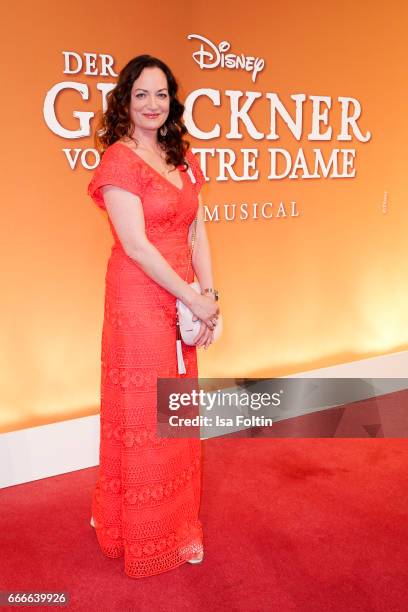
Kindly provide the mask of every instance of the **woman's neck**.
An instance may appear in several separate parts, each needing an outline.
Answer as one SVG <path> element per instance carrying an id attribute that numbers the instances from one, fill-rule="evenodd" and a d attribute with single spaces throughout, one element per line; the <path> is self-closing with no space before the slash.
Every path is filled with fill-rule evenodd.
<path id="1" fill-rule="evenodd" d="M 136 146 L 152 153 L 156 153 L 160 151 L 161 147 L 157 137 L 157 131 L 150 130 L 145 132 L 135 130 L 132 135 L 131 139 L 135 142 Z"/>

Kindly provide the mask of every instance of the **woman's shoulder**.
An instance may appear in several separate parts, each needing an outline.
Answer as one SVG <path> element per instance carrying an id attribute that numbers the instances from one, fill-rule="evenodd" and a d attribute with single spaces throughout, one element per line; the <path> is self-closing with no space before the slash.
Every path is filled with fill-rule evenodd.
<path id="1" fill-rule="evenodd" d="M 199 188 L 204 184 L 206 180 L 203 173 L 199 162 L 193 153 L 189 148 L 184 156 L 194 176 Z"/>
<path id="2" fill-rule="evenodd" d="M 102 169 L 108 167 L 115 167 L 120 166 L 123 170 L 128 169 L 129 172 L 136 172 L 135 167 L 139 165 L 136 163 L 137 157 L 128 145 L 119 140 L 117 140 L 106 148 L 101 155 L 99 167 Z"/>
<path id="3" fill-rule="evenodd" d="M 102 155 L 102 159 L 109 159 L 116 156 L 120 156 L 124 154 L 126 155 L 128 150 L 130 150 L 130 147 L 120 140 L 118 140 L 113 143 L 107 146 L 104 150 Z"/>
<path id="4" fill-rule="evenodd" d="M 185 161 L 187 161 L 188 165 L 194 170 L 201 167 L 200 166 L 199 161 L 191 149 L 188 149 L 184 156 Z"/>
<path id="5" fill-rule="evenodd" d="M 189 148 L 185 154 L 184 157 L 185 160 L 190 166 L 193 162 L 194 164 L 195 157 L 190 148 Z"/>
<path id="6" fill-rule="evenodd" d="M 133 163 L 135 155 L 126 145 L 122 145 L 119 141 L 115 141 L 104 150 L 100 161 L 88 186 L 88 193 L 95 201 L 99 206 L 104 207 L 103 195 L 101 191 L 102 187 L 108 185 L 118 186 L 137 195 L 142 198 L 144 193 L 145 185 L 144 177 L 139 166 Z"/>

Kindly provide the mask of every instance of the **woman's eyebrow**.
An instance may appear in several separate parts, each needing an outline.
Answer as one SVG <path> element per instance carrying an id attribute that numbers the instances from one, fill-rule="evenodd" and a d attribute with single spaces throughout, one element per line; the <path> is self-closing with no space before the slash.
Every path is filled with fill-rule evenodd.
<path id="1" fill-rule="evenodd" d="M 140 91 L 147 92 L 149 91 L 141 88 L 136 88 L 136 91 Z M 161 88 L 163 89 L 157 90 L 157 93 L 161 91 L 167 91 L 167 88 Z"/>

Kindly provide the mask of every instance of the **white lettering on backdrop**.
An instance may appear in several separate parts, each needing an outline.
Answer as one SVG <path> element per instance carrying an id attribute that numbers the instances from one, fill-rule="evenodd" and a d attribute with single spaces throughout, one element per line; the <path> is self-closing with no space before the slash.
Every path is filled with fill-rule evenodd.
<path id="1" fill-rule="evenodd" d="M 359 122 L 362 114 L 362 107 L 358 99 L 348 96 L 308 95 L 304 93 L 288 94 L 287 100 L 282 100 L 276 92 L 227 89 L 223 91 L 207 87 L 190 91 L 185 101 L 184 119 L 190 135 L 204 142 L 222 137 L 230 141 L 243 140 L 257 142 L 284 140 L 286 147 L 269 147 L 263 152 L 268 154 L 268 172 L 260 177 L 258 148 L 203 147 L 191 149 L 198 155 L 203 172 L 206 177 L 209 159 L 217 166 L 211 173 L 217 182 L 231 181 L 284 180 L 334 178 L 351 178 L 355 176 L 356 148 L 328 148 L 330 141 L 350 142 L 354 140 L 365 143 L 371 139 L 370 131 L 360 128 Z M 115 87 L 117 74 L 114 67 L 113 55 L 71 51 L 63 51 L 63 73 L 76 78 L 81 75 L 88 77 L 88 83 L 78 80 L 66 80 L 55 83 L 47 92 L 44 100 L 43 117 L 50 131 L 65 140 L 88 139 L 91 133 L 95 112 L 87 109 L 90 98 L 89 77 L 103 77 L 95 82 L 94 89 L 99 93 L 100 105 L 103 113 L 107 107 L 106 96 Z M 191 34 L 188 38 L 201 40 L 200 50 L 193 53 L 193 59 L 201 69 L 214 68 L 242 69 L 252 73 L 253 82 L 265 64 L 265 60 L 257 57 L 227 53 L 231 46 L 229 42 L 223 41 L 217 46 L 202 36 Z M 297 217 L 299 213 L 295 201 L 288 203 L 263 203 L 214 204 L 212 209 L 206 207 L 206 220 L 220 220 Z M 70 169 L 74 170 L 79 166 L 91 170 L 101 161 L 98 151 L 90 146 L 62 148 Z M 76 95 L 79 103 L 70 112 L 77 125 L 66 127 L 64 120 L 56 110 L 58 97 L 65 92 Z M 210 103 L 210 109 L 207 113 L 205 125 L 200 124 L 200 115 L 193 112 L 196 104 L 203 99 Z M 326 143 L 322 148 L 293 147 L 291 139 Z"/>
<path id="2" fill-rule="evenodd" d="M 231 45 L 228 41 L 223 41 L 216 45 L 204 37 L 197 34 L 191 34 L 186 37 L 189 39 L 196 39 L 202 41 L 200 49 L 192 54 L 194 61 L 198 64 L 201 69 L 212 69 L 218 67 L 232 69 L 242 69 L 246 71 L 252 71 L 252 81 L 255 82 L 258 72 L 262 71 L 265 65 L 265 59 L 252 56 L 246 56 L 242 53 L 239 55 L 231 53 L 225 53 L 230 49 Z M 207 49 L 205 49 L 204 44 L 206 45 Z"/>

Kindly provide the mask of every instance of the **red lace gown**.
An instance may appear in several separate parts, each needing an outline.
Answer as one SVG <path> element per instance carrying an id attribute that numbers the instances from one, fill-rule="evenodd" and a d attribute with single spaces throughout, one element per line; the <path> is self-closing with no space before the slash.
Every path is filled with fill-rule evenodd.
<path id="1" fill-rule="evenodd" d="M 135 578 L 157 574 L 175 568 L 202 550 L 202 527 L 199 518 L 201 467 L 201 440 L 177 438 L 168 439 L 157 437 L 156 385 L 158 377 L 194 377 L 198 376 L 196 347 L 182 344 L 186 374 L 178 375 L 176 349 L 175 297 L 150 278 L 125 252 L 108 216 L 114 242 L 106 271 L 104 317 L 101 348 L 101 388 L 99 473 L 92 500 L 92 509 L 98 542 L 103 553 L 112 558 L 124 556 L 124 571 L 129 576 Z M 194 155 L 188 150 L 186 158 L 191 172 L 180 172 L 183 184 L 182 189 L 177 188 L 123 143 L 117 142 L 107 148 L 88 187 L 88 193 L 99 207 L 105 209 L 101 186 L 116 185 L 139 196 L 143 205 L 146 236 L 184 280 L 188 263 L 188 229 L 195 217 L 198 206 L 198 193 L 205 179 Z M 190 266 L 188 282 L 194 281 L 194 273 Z"/>

